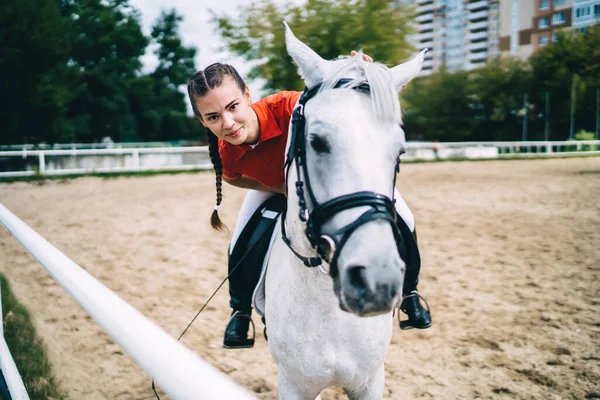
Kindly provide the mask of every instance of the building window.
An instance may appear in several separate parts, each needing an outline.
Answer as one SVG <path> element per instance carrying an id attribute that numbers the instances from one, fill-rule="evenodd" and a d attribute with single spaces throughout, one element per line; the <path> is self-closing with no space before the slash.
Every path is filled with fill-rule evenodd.
<path id="1" fill-rule="evenodd" d="M 540 3 L 539 9 L 541 10 L 545 10 L 549 8 L 549 1 L 547 0 L 540 0 L 539 5 Z"/>
<path id="2" fill-rule="evenodd" d="M 552 23 L 553 25 L 557 25 L 565 23 L 565 17 L 564 13 L 557 13 L 552 16 Z"/>
<path id="3" fill-rule="evenodd" d="M 552 32 L 552 42 L 557 42 L 558 40 L 558 33 L 554 32 L 553 34 Z"/>
<path id="4" fill-rule="evenodd" d="M 595 6 L 594 4 L 594 15 L 595 17 L 599 17 L 600 15 L 600 4 L 596 4 Z"/>
<path id="5" fill-rule="evenodd" d="M 539 46 L 543 46 L 547 44 L 548 42 L 548 37 L 546 36 L 541 36 L 538 38 L 538 42 Z"/>
<path id="6" fill-rule="evenodd" d="M 565 0 L 554 0 L 554 4 L 555 8 L 556 6 L 560 6 L 565 4 Z"/>
<path id="7" fill-rule="evenodd" d="M 590 14 L 590 8 L 589 6 L 587 7 L 576 8 L 576 18 L 580 18 L 582 17 L 589 16 Z"/>
<path id="8" fill-rule="evenodd" d="M 547 18 L 543 17 L 545 18 L 540 18 L 538 22 L 538 28 L 547 28 L 548 26 L 548 18 Z"/>

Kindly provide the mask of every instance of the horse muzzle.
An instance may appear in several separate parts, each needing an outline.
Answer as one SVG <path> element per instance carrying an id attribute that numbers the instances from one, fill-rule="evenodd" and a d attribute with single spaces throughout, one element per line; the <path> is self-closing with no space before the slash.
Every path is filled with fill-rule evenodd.
<path id="1" fill-rule="evenodd" d="M 404 268 L 395 268 L 385 267 L 379 268 L 360 266 L 351 266 L 340 270 L 340 276 L 336 279 L 335 290 L 340 302 L 340 306 L 342 310 L 355 314 L 361 317 L 372 316 L 390 312 L 397 304 L 400 297 L 404 274 L 403 272 Z"/>

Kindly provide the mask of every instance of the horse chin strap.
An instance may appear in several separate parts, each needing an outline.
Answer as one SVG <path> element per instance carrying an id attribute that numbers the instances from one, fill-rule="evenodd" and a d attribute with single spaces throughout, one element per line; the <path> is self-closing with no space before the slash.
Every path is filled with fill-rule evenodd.
<path id="1" fill-rule="evenodd" d="M 292 137 L 286 160 L 287 176 L 293 162 L 295 162 L 297 172 L 296 193 L 298 197 L 299 213 L 299 218 L 305 225 L 305 234 L 311 245 L 317 252 L 317 257 L 306 257 L 297 252 L 293 247 L 285 231 L 285 213 L 281 224 L 282 230 L 282 239 L 293 253 L 297 257 L 308 267 L 318 267 L 322 272 L 327 273 L 322 264 L 325 260 L 330 266 L 329 273 L 333 279 L 338 275 L 337 261 L 341 251 L 351 235 L 358 227 L 375 220 L 382 220 L 390 222 L 397 245 L 402 242 L 402 235 L 399 230 L 396 223 L 397 214 L 394 207 L 395 199 L 375 192 L 363 191 L 337 197 L 323 203 L 319 204 L 315 197 L 311 187 L 307 171 L 306 152 L 304 107 L 307 102 L 316 95 L 322 84 L 318 84 L 314 87 L 305 89 L 299 100 L 299 104 L 294 111 L 292 118 Z M 341 211 L 352 209 L 359 207 L 370 207 L 352 223 L 341 228 L 331 235 L 322 234 L 323 225 Z M 351 88 L 368 94 L 371 90 L 366 82 Z M 351 79 L 340 79 L 333 88 L 347 87 Z M 313 207 L 312 211 L 308 210 L 304 189 L 305 185 Z M 393 184 L 399 171 L 399 158 L 395 170 Z"/>

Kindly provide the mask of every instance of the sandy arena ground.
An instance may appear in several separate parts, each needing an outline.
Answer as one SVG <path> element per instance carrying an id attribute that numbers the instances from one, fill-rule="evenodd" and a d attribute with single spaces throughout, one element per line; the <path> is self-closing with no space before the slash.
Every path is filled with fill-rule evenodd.
<path id="1" fill-rule="evenodd" d="M 599 399 L 600 392 L 600 157 L 558 160 L 471 162 L 403 165 L 399 181 L 401 192 L 416 215 L 423 258 L 420 289 L 431 304 L 434 326 L 426 331 L 402 331 L 396 326 L 386 365 L 386 399 Z M 207 222 L 214 203 L 214 177 L 213 173 L 103 179 L 91 178 L 34 183 L 0 184 L 0 201 L 63 252 L 176 338 L 226 274 L 227 235 L 213 232 Z M 69 399 L 153 399 L 149 377 L 127 357 L 4 229 L 0 229 L 0 271 L 6 274 L 17 296 L 31 310 L 38 330 L 47 345 L 54 370 Z M 184 337 L 183 342 L 262 399 L 277 399 L 276 369 L 262 334 L 257 335 L 257 346 L 246 351 L 221 349 L 222 333 L 229 313 L 227 289 L 221 291 Z M 225 187 L 222 217 L 232 229 L 245 191 Z M 340 390 L 328 389 L 322 399 L 344 399 Z M 258 330 L 263 331 L 260 319 L 255 317 Z"/>

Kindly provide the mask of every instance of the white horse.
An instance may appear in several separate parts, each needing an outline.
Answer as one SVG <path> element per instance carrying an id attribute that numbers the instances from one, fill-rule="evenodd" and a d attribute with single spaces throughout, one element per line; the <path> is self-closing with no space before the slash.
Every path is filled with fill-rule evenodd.
<path id="1" fill-rule="evenodd" d="M 295 61 L 308 89 L 323 84 L 295 115 L 296 137 L 290 126 L 287 178 L 288 198 L 287 214 L 283 223 L 289 247 L 278 233 L 273 244 L 266 277 L 266 301 L 265 308 L 269 337 L 269 347 L 278 367 L 279 397 L 286 400 L 315 399 L 321 391 L 330 386 L 342 387 L 350 399 L 382 399 L 384 391 L 384 361 L 392 335 L 392 311 L 401 297 L 405 265 L 398 252 L 398 235 L 394 224 L 393 197 L 396 165 L 405 148 L 398 93 L 421 69 L 424 53 L 405 63 L 390 69 L 380 64 L 364 62 L 360 56 L 331 61 L 324 60 L 294 36 L 285 23 L 287 52 Z M 309 268 L 293 253 L 314 259 L 319 253 L 326 262 L 319 268 Z M 322 273 L 324 267 L 332 269 L 329 275 Z M 297 180 L 301 189 L 297 191 Z"/>

